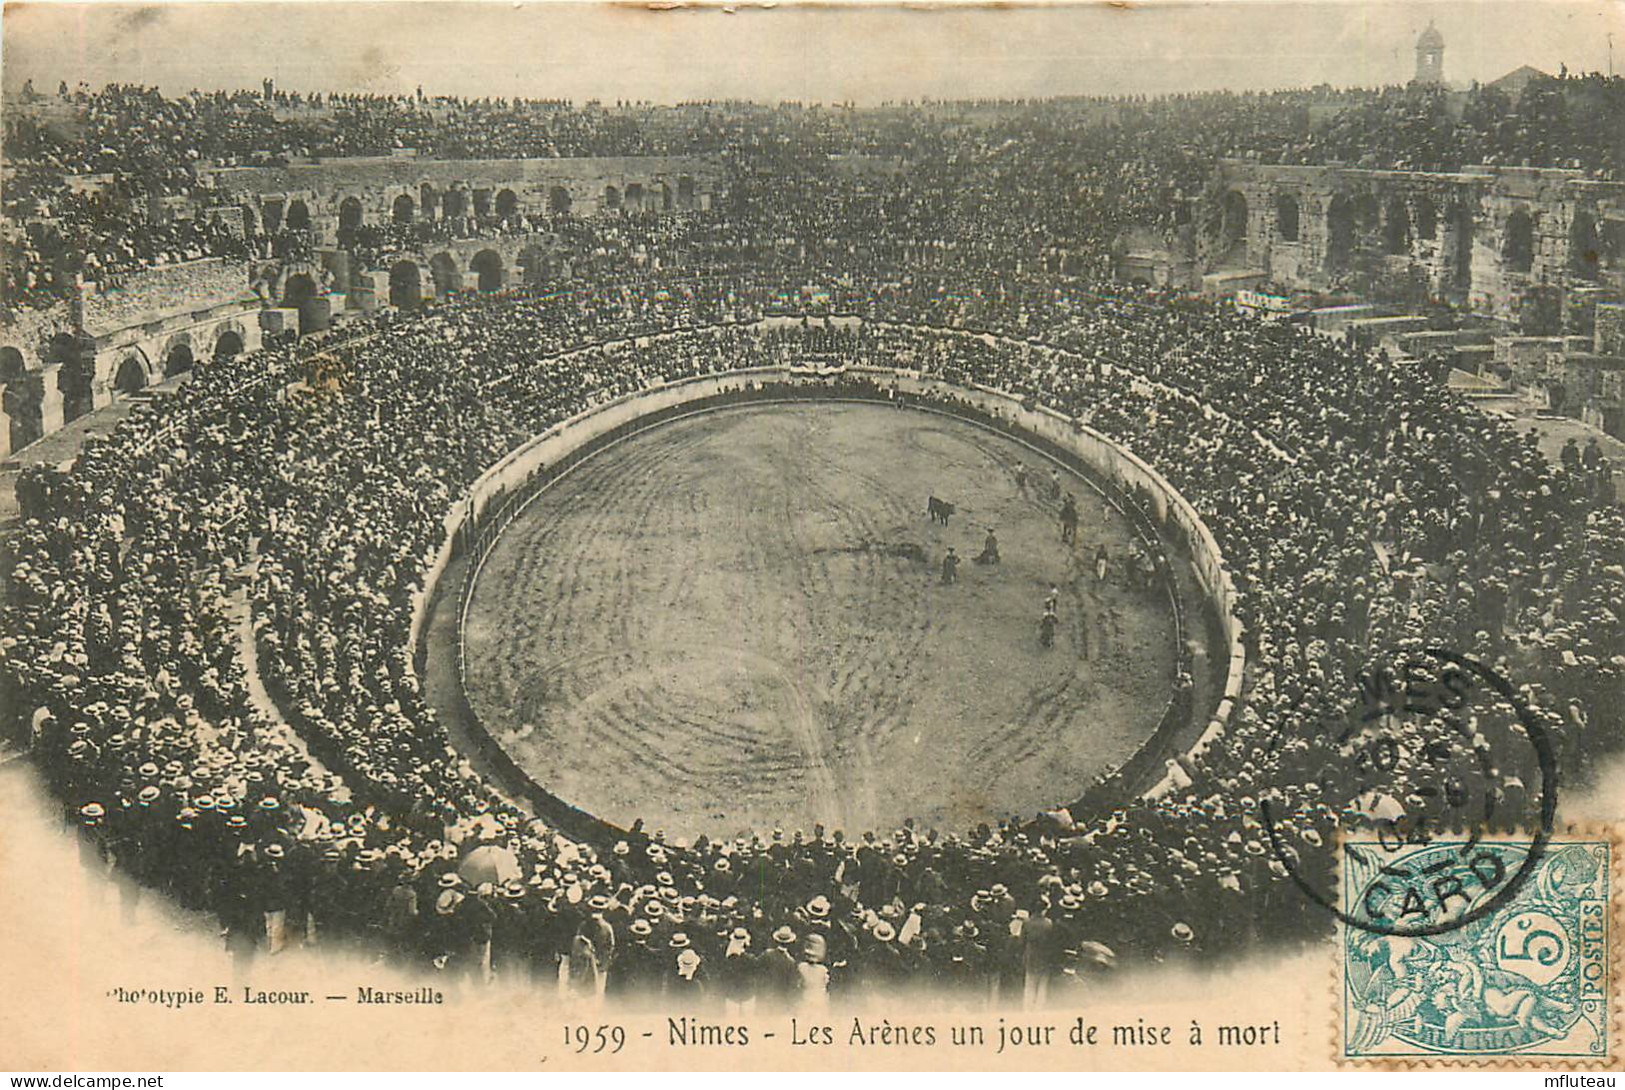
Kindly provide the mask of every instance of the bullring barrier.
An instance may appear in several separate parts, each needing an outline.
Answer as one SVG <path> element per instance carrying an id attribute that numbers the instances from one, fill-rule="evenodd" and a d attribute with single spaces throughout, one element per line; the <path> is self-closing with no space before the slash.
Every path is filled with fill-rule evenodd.
<path id="1" fill-rule="evenodd" d="M 680 379 L 606 400 L 550 428 L 510 452 L 482 474 L 446 516 L 443 542 L 430 558 L 422 586 L 415 596 L 409 638 L 422 661 L 422 633 L 438 584 L 452 560 L 464 550 L 472 556 L 457 605 L 458 672 L 460 680 L 466 675 L 461 633 L 471 593 L 487 553 L 512 519 L 562 471 L 610 444 L 676 416 L 717 407 L 772 387 L 785 392 L 829 385 L 831 377 L 788 367 L 762 367 Z M 1144 505 L 1149 515 L 1178 535 L 1227 645 L 1228 661 L 1223 694 L 1204 734 L 1187 756 L 1197 754 L 1223 732 L 1239 699 L 1245 663 L 1241 625 L 1235 614 L 1235 591 L 1215 539 L 1193 506 L 1152 467 L 1096 430 L 1047 407 L 1029 405 L 1007 392 L 892 368 L 866 366 L 843 369 L 842 374 L 930 407 L 957 406 L 960 415 L 1039 441 L 1039 446 L 1064 455 L 1124 496 Z M 539 814 L 582 836 L 615 834 L 619 831 L 555 797 L 516 766 L 461 697 L 478 736 L 472 740 L 510 783 L 520 783 Z M 1170 749 L 1170 738 L 1182 726 L 1172 702 L 1161 723 L 1129 760 L 1073 803 L 1074 807 L 1126 801 L 1126 788 L 1146 781 L 1150 770 Z M 1176 774 L 1171 772 L 1141 795 L 1154 797 L 1168 791 Z M 683 330 L 675 336 L 702 334 L 706 330 Z"/>

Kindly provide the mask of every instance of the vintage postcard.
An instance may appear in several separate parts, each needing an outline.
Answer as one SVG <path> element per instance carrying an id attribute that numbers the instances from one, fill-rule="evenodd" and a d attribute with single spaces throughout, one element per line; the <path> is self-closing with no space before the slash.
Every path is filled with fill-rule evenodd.
<path id="1" fill-rule="evenodd" d="M 1625 1064 L 1620 980 L 1625 796 L 1625 96 L 1623 7 L 1612 0 L 969 5 L 314 3 L 8 3 L 0 36 L 0 1067 L 10 1072 L 764 1070 L 1347 1071 L 1529 1069 L 1567 1080 Z"/>

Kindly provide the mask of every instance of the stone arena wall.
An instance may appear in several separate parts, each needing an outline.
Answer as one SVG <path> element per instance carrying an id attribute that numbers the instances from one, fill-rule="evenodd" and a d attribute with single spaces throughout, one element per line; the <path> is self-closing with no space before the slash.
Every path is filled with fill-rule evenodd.
<path id="1" fill-rule="evenodd" d="M 124 277 L 117 286 L 99 290 L 88 285 L 83 293 L 81 326 L 86 333 L 96 337 L 139 325 L 237 303 L 258 303 L 249 286 L 249 263 L 221 258 L 203 258 L 172 265 L 153 267 Z"/>

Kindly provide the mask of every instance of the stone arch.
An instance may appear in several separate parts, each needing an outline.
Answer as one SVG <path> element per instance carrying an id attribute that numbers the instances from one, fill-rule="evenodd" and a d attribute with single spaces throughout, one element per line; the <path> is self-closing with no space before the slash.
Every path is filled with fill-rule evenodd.
<path id="1" fill-rule="evenodd" d="M 11 346 L 0 348 L 0 406 L 9 418 L 9 448 L 13 453 L 44 436 L 39 381 L 29 373 L 25 358 L 20 350 Z"/>
<path id="2" fill-rule="evenodd" d="M 304 200 L 296 198 L 289 203 L 285 217 L 285 225 L 290 230 L 308 230 L 311 225 L 311 216 L 307 205 Z"/>
<path id="3" fill-rule="evenodd" d="M 1472 287 L 1472 261 L 1476 227 L 1473 211 L 1465 202 L 1452 205 L 1447 218 L 1447 227 L 1450 233 L 1449 256 L 1452 283 L 1457 290 L 1465 292 Z"/>
<path id="4" fill-rule="evenodd" d="M 391 212 L 392 222 L 398 225 L 410 224 L 414 219 L 416 210 L 415 203 L 412 196 L 408 193 L 401 193 L 392 201 Z"/>
<path id="5" fill-rule="evenodd" d="M 250 237 L 257 233 L 259 220 L 252 204 L 245 202 L 239 205 L 242 218 L 245 237 Z"/>
<path id="6" fill-rule="evenodd" d="M 228 324 L 224 324 L 217 328 L 213 350 L 213 359 L 218 360 L 229 360 L 244 352 L 245 344 L 241 331 Z"/>
<path id="7" fill-rule="evenodd" d="M 1503 262 L 1511 272 L 1528 272 L 1532 269 L 1534 257 L 1534 236 L 1533 221 L 1528 211 L 1519 207 L 1509 215 L 1504 228 L 1502 252 Z"/>
<path id="8" fill-rule="evenodd" d="M 626 187 L 624 195 L 624 204 L 627 209 L 634 212 L 641 212 L 644 206 L 645 192 L 643 184 L 634 182 Z"/>
<path id="9" fill-rule="evenodd" d="M 1339 269 L 1345 266 L 1352 256 L 1354 248 L 1356 231 L 1353 201 L 1346 194 L 1338 194 L 1333 196 L 1328 204 L 1326 213 L 1327 229 L 1326 264 L 1329 269 Z"/>
<path id="10" fill-rule="evenodd" d="M 506 271 L 500 254 L 490 248 L 478 252 L 471 261 L 470 268 L 477 276 L 477 287 L 480 292 L 493 292 L 503 288 L 506 277 Z"/>
<path id="11" fill-rule="evenodd" d="M 359 198 L 352 195 L 342 199 L 339 209 L 339 226 L 341 230 L 352 231 L 360 227 L 363 222 L 364 216 L 362 203 Z"/>
<path id="12" fill-rule="evenodd" d="M 516 216 L 519 210 L 519 202 L 517 196 L 511 188 L 504 188 L 495 195 L 494 208 L 497 217 L 501 220 L 506 221 Z"/>
<path id="13" fill-rule="evenodd" d="M 481 219 L 488 217 L 491 213 L 492 191 L 488 188 L 478 188 L 473 191 L 473 206 L 475 216 Z"/>
<path id="14" fill-rule="evenodd" d="M 1369 245 L 1381 226 L 1381 206 L 1376 196 L 1366 191 L 1355 196 L 1352 203 L 1352 210 L 1355 227 L 1358 236 L 1357 245 Z"/>
<path id="15" fill-rule="evenodd" d="M 427 182 L 422 182 L 419 188 L 419 206 L 423 218 L 431 221 L 437 218 L 437 212 L 441 203 L 440 198 L 433 186 Z"/>
<path id="16" fill-rule="evenodd" d="M 195 362 L 189 335 L 184 333 L 176 336 L 166 348 L 163 365 L 163 376 L 169 378 L 191 371 Z"/>
<path id="17" fill-rule="evenodd" d="M 619 190 L 614 185 L 606 185 L 603 194 L 603 208 L 610 210 L 619 210 L 622 206 L 622 196 Z"/>
<path id="18" fill-rule="evenodd" d="M 1431 196 L 1424 193 L 1417 196 L 1413 204 L 1413 219 L 1414 235 L 1417 241 L 1434 241 L 1438 231 L 1438 213 L 1437 206 Z"/>
<path id="19" fill-rule="evenodd" d="M 1602 271 L 1602 239 L 1598 231 L 1595 217 L 1587 210 L 1581 209 L 1576 211 L 1570 227 L 1569 246 L 1570 267 L 1574 274 L 1583 279 L 1594 281 L 1599 279 Z"/>
<path id="20" fill-rule="evenodd" d="M 318 289 L 314 278 L 308 273 L 300 272 L 289 276 L 284 283 L 282 306 L 298 309 L 299 334 L 303 335 L 321 328 L 321 317 L 318 311 Z"/>
<path id="21" fill-rule="evenodd" d="M 279 197 L 263 199 L 261 206 L 261 219 L 267 233 L 274 234 L 280 230 L 284 214 L 284 200 Z"/>
<path id="22" fill-rule="evenodd" d="M 670 185 L 663 181 L 660 184 L 660 193 L 661 209 L 664 211 L 671 211 L 674 207 L 674 195 Z"/>
<path id="23" fill-rule="evenodd" d="M 1277 235 L 1284 242 L 1298 242 L 1300 234 L 1300 204 L 1293 195 L 1284 193 L 1277 196 L 1275 213 Z"/>
<path id="24" fill-rule="evenodd" d="M 13 346 L 0 347 L 0 382 L 8 385 L 26 377 L 28 369 L 26 364 L 26 360 L 21 350 Z"/>
<path id="25" fill-rule="evenodd" d="M 49 365 L 60 365 L 56 375 L 56 389 L 62 396 L 63 422 L 78 418 L 94 409 L 94 351 L 89 350 L 72 334 L 64 332 L 54 335 L 46 346 L 43 355 L 44 362 Z"/>
<path id="26" fill-rule="evenodd" d="M 450 253 L 442 251 L 431 258 L 429 264 L 431 277 L 436 297 L 444 297 L 463 290 L 462 274 L 455 260 Z"/>
<path id="27" fill-rule="evenodd" d="M 466 191 L 460 188 L 452 188 L 445 193 L 442 203 L 443 216 L 448 219 L 459 218 L 467 215 L 468 197 Z"/>
<path id="28" fill-rule="evenodd" d="M 1383 222 L 1383 239 L 1385 252 L 1395 255 L 1407 254 L 1410 250 L 1411 238 L 1411 223 L 1409 207 L 1403 195 L 1395 195 L 1389 200 Z"/>
<path id="29" fill-rule="evenodd" d="M 113 389 L 116 395 L 128 396 L 135 393 L 146 387 L 150 380 L 150 371 L 145 360 L 139 355 L 133 352 L 121 360 L 113 376 Z"/>
<path id="30" fill-rule="evenodd" d="M 390 269 L 389 280 L 390 305 L 405 310 L 415 309 L 423 303 L 422 280 L 421 273 L 416 262 L 409 259 L 403 259 L 395 263 Z"/>
<path id="31" fill-rule="evenodd" d="M 688 174 L 679 175 L 677 189 L 677 203 L 679 208 L 687 210 L 695 207 L 696 199 L 696 187 L 693 178 Z"/>
<path id="32" fill-rule="evenodd" d="M 549 192 L 548 203 L 549 211 L 554 214 L 565 214 L 570 212 L 573 201 L 568 190 L 563 185 L 554 185 Z"/>

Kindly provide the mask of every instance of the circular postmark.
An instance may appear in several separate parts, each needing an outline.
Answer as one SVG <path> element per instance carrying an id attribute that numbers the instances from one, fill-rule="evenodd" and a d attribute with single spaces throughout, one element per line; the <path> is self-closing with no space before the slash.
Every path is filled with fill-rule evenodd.
<path id="1" fill-rule="evenodd" d="M 1307 707 L 1271 739 L 1279 780 L 1258 799 L 1261 822 L 1274 858 L 1299 891 L 1350 927 L 1380 935 L 1417 938 L 1457 930 L 1493 914 L 1513 900 L 1536 871 L 1550 838 L 1556 810 L 1556 762 L 1544 724 L 1505 676 L 1470 656 L 1441 647 L 1424 647 L 1375 658 L 1356 676 L 1355 692 L 1320 692 L 1321 706 Z M 1308 807 L 1335 815 L 1339 841 L 1334 859 L 1308 862 L 1291 832 Z"/>

